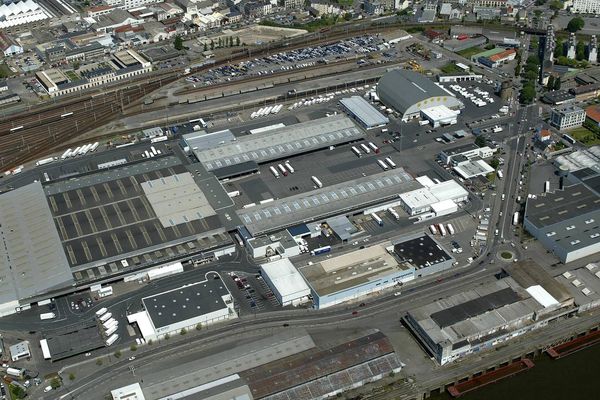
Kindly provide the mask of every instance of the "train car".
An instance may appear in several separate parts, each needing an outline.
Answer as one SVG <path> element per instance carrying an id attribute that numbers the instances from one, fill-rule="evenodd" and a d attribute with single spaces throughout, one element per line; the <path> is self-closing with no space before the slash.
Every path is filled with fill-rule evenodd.
<path id="1" fill-rule="evenodd" d="M 352 146 L 351 149 L 354 153 L 356 156 L 360 158 L 362 155 L 361 151 L 356 147 L 354 146 Z"/>
<path id="2" fill-rule="evenodd" d="M 322 188 L 323 186 L 322 182 L 315 176 L 311 176 L 312 181 L 315 183 L 318 188 Z"/>
<path id="3" fill-rule="evenodd" d="M 386 157 L 385 160 L 388 165 L 393 169 L 397 168 L 396 167 L 396 164 L 394 163 L 390 157 Z"/>
<path id="4" fill-rule="evenodd" d="M 363 150 L 365 154 L 369 154 L 370 153 L 370 149 L 366 144 L 362 143 L 361 142 L 360 146 L 362 150 Z"/>
<path id="5" fill-rule="evenodd" d="M 386 163 L 381 160 L 377 160 L 377 162 L 383 170 L 387 170 L 389 169 Z"/>

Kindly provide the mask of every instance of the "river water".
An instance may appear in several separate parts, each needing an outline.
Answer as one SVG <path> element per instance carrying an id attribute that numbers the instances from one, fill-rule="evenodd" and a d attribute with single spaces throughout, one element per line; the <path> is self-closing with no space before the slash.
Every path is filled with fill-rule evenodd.
<path id="1" fill-rule="evenodd" d="M 600 399 L 600 344 L 555 361 L 545 354 L 534 360 L 535 367 L 530 370 L 479 389 L 463 396 L 459 399 L 468 400 L 566 400 L 589 399 Z M 448 400 L 452 397 L 446 394 L 432 396 L 431 399 L 438 400 Z"/>

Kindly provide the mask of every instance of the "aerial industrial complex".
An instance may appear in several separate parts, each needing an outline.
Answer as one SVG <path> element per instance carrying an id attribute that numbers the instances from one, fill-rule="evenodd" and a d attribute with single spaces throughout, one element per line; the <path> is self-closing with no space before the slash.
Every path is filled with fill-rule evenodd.
<path id="1" fill-rule="evenodd" d="M 0 398 L 127 400 L 205 399 L 209 400 L 416 399 L 446 390 L 453 397 L 534 367 L 539 353 L 557 359 L 598 342 L 600 322 L 600 168 L 597 40 L 588 15 L 580 21 L 568 14 L 585 6 L 566 3 L 567 12 L 534 2 L 509 5 L 493 1 L 435 4 L 428 2 L 337 2 L 249 1 L 212 4 L 183 0 L 96 1 L 91 6 L 59 0 L 8 0 L 0 8 L 0 135 L 0 240 Z"/>

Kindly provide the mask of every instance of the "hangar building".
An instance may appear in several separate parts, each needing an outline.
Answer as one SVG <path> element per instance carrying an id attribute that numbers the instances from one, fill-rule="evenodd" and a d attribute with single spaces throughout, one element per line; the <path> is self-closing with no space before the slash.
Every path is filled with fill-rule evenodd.
<path id="1" fill-rule="evenodd" d="M 380 99 L 386 106 L 391 107 L 400 113 L 404 122 L 421 116 L 421 111 L 429 108 L 443 105 L 449 109 L 454 110 L 461 109 L 465 106 L 454 95 L 440 87 L 423 75 L 416 72 L 400 69 L 396 69 L 388 72 L 380 79 L 377 88 L 377 93 Z"/>

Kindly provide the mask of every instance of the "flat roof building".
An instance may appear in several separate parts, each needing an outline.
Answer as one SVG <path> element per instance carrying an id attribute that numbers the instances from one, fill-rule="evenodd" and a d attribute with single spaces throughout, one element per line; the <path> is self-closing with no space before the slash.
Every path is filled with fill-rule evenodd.
<path id="1" fill-rule="evenodd" d="M 542 243 L 546 249 L 555 254 L 564 264 L 600 252 L 600 196 L 592 191 L 583 184 L 576 184 L 557 191 L 543 194 L 527 199 L 524 218 L 524 228 Z"/>
<path id="2" fill-rule="evenodd" d="M 356 300 L 370 293 L 376 292 L 403 282 L 414 279 L 415 271 L 414 267 L 398 263 L 383 245 L 376 245 L 367 248 L 354 251 L 298 268 L 310 288 L 313 297 L 314 307 L 320 309 L 348 301 Z"/>
<path id="3" fill-rule="evenodd" d="M 541 281 L 527 287 L 521 286 L 511 275 L 502 279 L 481 285 L 476 288 L 439 299 L 429 304 L 410 310 L 403 318 L 412 332 L 441 365 L 446 364 L 473 353 L 490 349 L 498 344 L 547 325 L 548 319 L 556 317 L 569 310 L 570 301 L 562 303 L 554 297 Z M 551 276 L 545 281 L 552 281 Z"/>
<path id="4" fill-rule="evenodd" d="M 440 106 L 435 106 L 424 109 L 421 112 L 422 117 L 430 122 L 431 125 L 435 128 L 445 125 L 452 125 L 457 123 L 457 118 L 460 112 L 450 109 L 444 105 L 438 105 Z"/>
<path id="5" fill-rule="evenodd" d="M 464 159 L 470 160 L 475 158 L 479 158 L 483 159 L 491 157 L 496 152 L 497 148 L 491 148 L 488 146 L 479 147 L 473 143 L 468 144 L 446 149 L 439 153 L 439 159 L 447 165 L 455 165 L 459 163 L 455 161 L 457 158 L 461 161 L 466 160 Z"/>
<path id="6" fill-rule="evenodd" d="M 349 98 L 344 98 L 339 101 L 345 111 L 367 129 L 371 129 L 387 125 L 389 122 L 389 118 L 382 114 L 367 101 L 360 96 L 353 96 Z"/>
<path id="7" fill-rule="evenodd" d="M 326 218 L 330 216 L 342 214 L 383 202 L 390 199 L 397 198 L 398 194 L 422 187 L 403 168 L 397 168 L 373 175 L 359 178 L 352 181 L 341 183 L 247 208 L 236 211 L 241 221 L 252 235 L 279 230 L 302 223 Z"/>
<path id="8" fill-rule="evenodd" d="M 142 390 L 140 384 L 136 382 L 136 383 L 125 386 L 117 389 L 111 390 L 112 400 L 146 400 Z"/>
<path id="9" fill-rule="evenodd" d="M 357 128 L 349 118 L 343 115 L 338 115 L 305 122 L 243 137 L 232 143 L 227 143 L 211 148 L 198 150 L 194 152 L 199 161 L 203 163 L 206 169 L 218 173 L 218 169 L 248 162 L 262 163 L 316 150 L 343 143 L 360 139 L 364 136 L 363 132 Z"/>
<path id="10" fill-rule="evenodd" d="M 433 185 L 400 194 L 400 198 L 402 202 L 402 206 L 409 215 L 413 216 L 423 214 L 431 211 L 432 205 L 446 200 L 450 200 L 457 204 L 468 200 L 468 192 L 459 184 L 453 180 L 449 180 L 439 183 L 434 183 Z"/>
<path id="11" fill-rule="evenodd" d="M 579 312 L 585 312 L 593 308 L 600 306 L 600 267 L 595 263 L 590 263 L 583 267 L 572 270 L 566 271 L 554 279 L 565 288 L 574 299 L 574 303 Z"/>
<path id="12" fill-rule="evenodd" d="M 146 340 L 154 340 L 163 338 L 167 335 L 177 334 L 183 329 L 193 329 L 199 324 L 206 325 L 237 317 L 233 304 L 233 300 L 230 293 L 218 274 L 211 271 L 205 275 L 205 280 L 143 298 L 142 303 L 145 310 L 137 313 L 128 315 L 128 322 L 137 323 L 140 330 Z"/>
<path id="13" fill-rule="evenodd" d="M 9 351 L 11 356 L 11 360 L 14 362 L 24 358 L 29 358 L 31 355 L 29 344 L 27 341 L 23 341 L 9 347 Z"/>
<path id="14" fill-rule="evenodd" d="M 386 106 L 391 107 L 401 114 L 404 122 L 410 119 L 420 117 L 422 110 L 435 106 L 443 105 L 452 110 L 460 109 L 465 106 L 449 92 L 445 90 L 423 75 L 416 72 L 405 70 L 397 69 L 388 72 L 380 79 L 377 88 L 377 93 L 380 99 Z"/>
<path id="15" fill-rule="evenodd" d="M 458 163 L 453 169 L 461 178 L 466 179 L 471 179 L 480 176 L 486 176 L 491 173 L 495 171 L 488 163 L 483 160 L 479 159 L 477 160 L 470 160 Z"/>
<path id="16" fill-rule="evenodd" d="M 552 109 L 550 119 L 550 123 L 558 129 L 561 130 L 569 129 L 581 126 L 585 122 L 586 116 L 586 112 L 582 108 L 575 106 L 572 105 L 568 106 L 564 106 L 558 109 L 554 108 Z"/>
<path id="17" fill-rule="evenodd" d="M 404 266 L 415 269 L 415 278 L 425 276 L 449 269 L 453 266 L 455 259 L 432 237 L 425 233 L 418 233 L 409 235 L 397 240 L 392 240 L 393 252 L 397 260 Z"/>
<path id="18" fill-rule="evenodd" d="M 265 281 L 271 289 L 279 302 L 283 306 L 292 305 L 296 305 L 301 303 L 307 301 L 310 294 L 310 289 L 299 272 L 288 258 L 282 258 L 282 259 L 266 263 L 261 265 L 261 274 Z"/>

